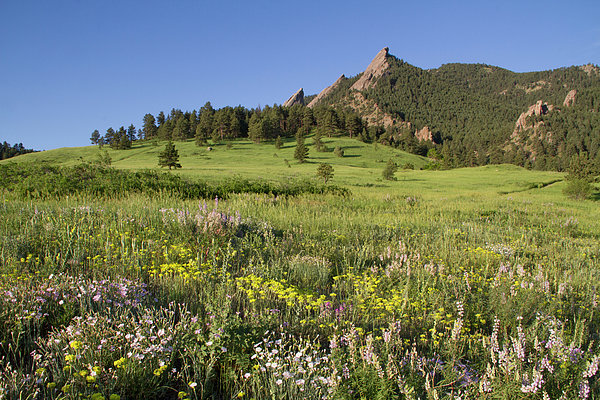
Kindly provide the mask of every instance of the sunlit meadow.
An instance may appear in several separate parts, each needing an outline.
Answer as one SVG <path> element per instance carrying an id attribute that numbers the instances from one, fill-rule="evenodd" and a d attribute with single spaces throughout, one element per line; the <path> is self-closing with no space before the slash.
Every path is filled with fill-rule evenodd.
<path id="1" fill-rule="evenodd" d="M 562 182 L 546 185 L 553 177 L 506 167 L 484 169 L 400 172 L 396 182 L 346 185 L 350 192 L 277 196 L 256 193 L 230 194 L 227 198 L 183 200 L 175 195 L 122 194 L 108 198 L 86 194 L 34 200 L 6 191 L 0 198 L 0 398 L 15 399 L 441 399 L 597 399 L 599 391 L 600 222 L 597 201 L 573 202 L 561 195 Z M 521 183 L 493 180 L 517 174 Z"/>

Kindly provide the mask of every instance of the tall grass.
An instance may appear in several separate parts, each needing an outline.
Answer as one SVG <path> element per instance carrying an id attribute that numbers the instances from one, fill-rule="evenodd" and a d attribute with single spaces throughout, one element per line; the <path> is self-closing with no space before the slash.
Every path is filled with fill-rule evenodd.
<path id="1" fill-rule="evenodd" d="M 597 211 L 593 202 L 573 203 L 557 195 L 553 186 L 501 196 L 493 186 L 472 196 L 469 187 L 441 192 L 403 188 L 355 188 L 352 196 L 306 193 L 277 197 L 257 191 L 238 194 L 233 189 L 226 200 L 192 200 L 170 191 L 108 196 L 92 190 L 67 198 L 50 190 L 40 198 L 15 196 L 18 185 L 27 186 L 26 177 L 0 199 L 0 323 L 5 327 L 0 338 L 0 387 L 5 398 L 335 398 L 344 399 L 367 398 L 597 398 L 600 328 L 598 283 L 600 250 Z"/>

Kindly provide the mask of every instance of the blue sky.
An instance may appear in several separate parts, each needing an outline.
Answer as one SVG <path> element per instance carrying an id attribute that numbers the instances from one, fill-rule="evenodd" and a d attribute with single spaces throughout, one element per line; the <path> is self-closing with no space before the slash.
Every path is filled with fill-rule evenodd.
<path id="1" fill-rule="evenodd" d="M 11 143 L 22 142 L 26 147 L 40 149 L 88 145 L 91 132 L 133 123 L 140 128 L 143 115 L 178 108 L 184 110 L 198 109 L 208 100 L 216 107 L 242 105 L 249 107 L 283 102 L 301 86 L 307 94 L 317 93 L 344 73 L 348 76 L 359 74 L 382 47 L 389 46 L 391 54 L 421 68 L 435 68 L 450 62 L 481 63 L 499 66 L 518 72 L 549 69 L 589 63 L 600 64 L 600 2 L 596 1 L 376 1 L 210 1 L 175 0 L 171 1 L 0 0 L 0 140 Z"/>

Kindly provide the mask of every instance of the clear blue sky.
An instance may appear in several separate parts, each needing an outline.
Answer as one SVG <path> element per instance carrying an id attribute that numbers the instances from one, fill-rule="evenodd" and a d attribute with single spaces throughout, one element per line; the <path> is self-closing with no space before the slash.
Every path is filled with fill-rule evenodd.
<path id="1" fill-rule="evenodd" d="M 348 76 L 359 74 L 382 47 L 389 46 L 391 54 L 421 68 L 434 68 L 449 62 L 484 63 L 520 72 L 591 63 L 600 64 L 600 1 L 400 1 L 224 1 L 175 0 L 171 1 L 55 0 L 0 0 L 0 140 L 11 143 L 22 142 L 26 147 L 40 149 L 87 145 L 92 131 L 133 124 L 140 128 L 143 115 L 178 108 L 184 110 L 198 109 L 208 100 L 217 108 L 241 104 L 247 107 L 283 102 L 301 86 L 307 94 L 317 93 L 344 73 Z"/>

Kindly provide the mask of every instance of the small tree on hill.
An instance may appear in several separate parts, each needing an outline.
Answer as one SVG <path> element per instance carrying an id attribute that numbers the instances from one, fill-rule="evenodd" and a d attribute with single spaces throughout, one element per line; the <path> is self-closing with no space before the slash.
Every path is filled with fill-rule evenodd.
<path id="1" fill-rule="evenodd" d="M 300 128 L 297 133 L 296 136 L 296 142 L 297 140 L 294 156 L 294 158 L 298 160 L 300 162 L 298 163 L 303 163 L 308 156 L 308 149 L 305 145 L 304 142 L 304 138 L 302 130 L 302 128 Z"/>
<path id="2" fill-rule="evenodd" d="M 159 160 L 158 162 L 159 166 L 164 167 L 168 166 L 169 169 L 176 168 L 183 168 L 179 162 L 179 157 L 178 152 L 173 144 L 170 140 L 166 145 L 164 150 L 159 154 Z"/>
<path id="3" fill-rule="evenodd" d="M 397 172 L 398 168 L 397 164 L 391 159 L 389 159 L 382 173 L 383 178 L 387 180 L 395 180 L 394 174 Z"/>
<path id="4" fill-rule="evenodd" d="M 323 179 L 326 185 L 327 181 L 333 178 L 333 174 L 334 170 L 332 166 L 331 165 L 322 163 L 323 164 L 320 164 L 317 170 L 317 176 Z"/>
<path id="5" fill-rule="evenodd" d="M 284 145 L 283 144 L 282 140 L 280 136 L 277 136 L 276 140 L 275 141 L 275 145 L 276 149 L 282 149 L 280 148 Z"/>
<path id="6" fill-rule="evenodd" d="M 92 134 L 90 139 L 92 144 L 98 144 L 101 136 L 100 135 L 98 130 L 94 130 Z"/>

